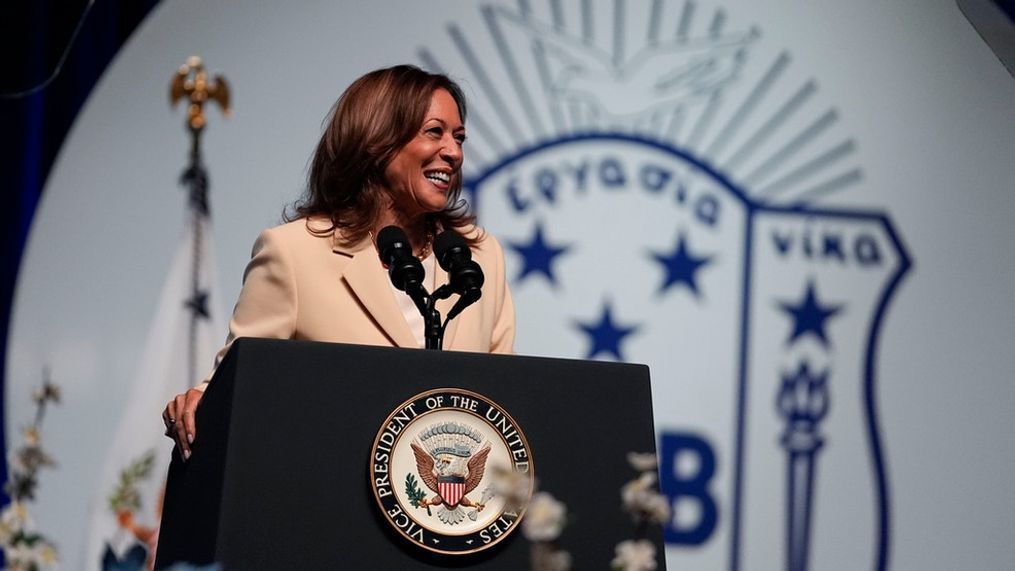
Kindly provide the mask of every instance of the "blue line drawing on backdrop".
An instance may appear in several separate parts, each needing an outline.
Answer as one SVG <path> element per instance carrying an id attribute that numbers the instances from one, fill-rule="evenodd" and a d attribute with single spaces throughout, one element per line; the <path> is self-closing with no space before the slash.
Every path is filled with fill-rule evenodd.
<path id="1" fill-rule="evenodd" d="M 678 547 L 706 544 L 724 524 L 728 528 L 727 569 L 738 570 L 744 550 L 748 443 L 759 410 L 751 403 L 764 399 L 769 420 L 782 426 L 770 443 L 783 454 L 785 569 L 812 568 L 816 510 L 821 510 L 818 461 L 835 449 L 832 418 L 849 401 L 861 414 L 867 456 L 856 461 L 869 467 L 874 509 L 870 566 L 888 568 L 891 541 L 889 481 L 878 420 L 876 359 L 879 337 L 889 303 L 913 263 L 887 214 L 878 211 L 817 206 L 817 202 L 863 182 L 853 139 L 837 134 L 842 122 L 835 108 L 815 109 L 816 81 L 808 78 L 791 85 L 791 54 L 783 49 L 766 60 L 750 60 L 761 39 L 758 26 L 723 31 L 730 19 L 721 7 L 708 14 L 703 3 L 689 1 L 671 8 L 656 0 L 649 6 L 644 43 L 633 50 L 631 5 L 617 0 L 611 10 L 583 1 L 577 14 L 549 1 L 547 22 L 528 1 L 513 9 L 490 3 L 479 7 L 487 30 L 465 32 L 452 22 L 447 30 L 457 53 L 440 56 L 422 47 L 418 56 L 429 69 L 466 77 L 481 101 L 470 109 L 470 164 L 465 187 L 474 209 L 494 232 L 484 205 L 495 200 L 523 230 L 507 243 L 522 265 L 512 284 L 518 289 L 546 286 L 559 294 L 571 293 L 560 266 L 589 253 L 583 243 L 558 234 L 568 204 L 592 199 L 595 186 L 618 193 L 637 187 L 651 196 L 672 194 L 671 206 L 688 209 L 699 226 L 675 225 L 670 240 L 637 252 L 650 269 L 654 302 L 677 294 L 707 309 L 710 271 L 733 264 L 739 277 L 731 441 L 718 443 L 707 433 L 662 434 L 663 463 L 684 449 L 698 458 L 698 473 L 684 479 L 663 473 L 660 482 L 674 501 L 690 498 L 698 502 L 700 517 L 695 527 L 667 529 L 667 541 Z M 584 335 L 578 356 L 624 358 L 631 346 L 658 333 L 625 312 L 621 293 L 607 290 L 593 295 L 591 305 L 569 317 L 566 324 L 573 335 Z M 833 364 L 838 384 L 847 382 L 838 326 L 861 302 L 825 293 L 832 270 L 820 266 L 880 270 L 864 275 L 872 285 L 872 309 L 866 313 L 858 363 L 859 402 L 851 402 L 838 393 L 836 410 L 831 410 Z M 763 355 L 792 362 L 766 380 L 751 371 L 764 341 L 751 327 L 776 316 L 789 326 L 777 352 Z M 772 259 L 812 265 L 822 271 L 802 272 L 793 291 L 765 292 L 764 271 L 772 271 Z M 739 239 L 732 252 L 698 244 L 705 231 L 719 232 L 727 200 L 742 212 L 742 226 L 720 230 Z M 730 469 L 729 487 L 718 500 L 707 487 L 713 474 Z M 664 39 L 660 21 L 668 8 L 678 21 L 674 35 Z M 625 157 L 650 156 L 672 161 L 631 168 Z M 602 37 L 599 18 L 612 20 L 612 34 Z M 596 165 L 563 163 L 561 157 L 599 161 Z M 817 351 L 829 364 L 812 362 L 806 351 Z M 754 394 L 774 382 L 774 393 Z M 810 227 L 830 228 L 812 237 Z M 563 172 L 569 168 L 573 179 L 565 183 Z M 593 148 L 601 157 L 587 159 Z"/>

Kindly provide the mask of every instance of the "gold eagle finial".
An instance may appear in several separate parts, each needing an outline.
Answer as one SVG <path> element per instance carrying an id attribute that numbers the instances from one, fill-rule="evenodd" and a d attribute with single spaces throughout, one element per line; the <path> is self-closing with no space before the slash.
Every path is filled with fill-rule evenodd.
<path id="1" fill-rule="evenodd" d="M 201 58 L 197 56 L 191 56 L 177 71 L 172 78 L 170 88 L 170 103 L 171 107 L 186 96 L 189 100 L 187 123 L 189 128 L 193 131 L 200 131 L 206 124 L 203 108 L 204 104 L 210 100 L 218 103 L 222 110 L 224 116 L 228 116 L 230 112 L 230 90 L 227 82 L 221 74 L 216 74 L 210 81 Z"/>

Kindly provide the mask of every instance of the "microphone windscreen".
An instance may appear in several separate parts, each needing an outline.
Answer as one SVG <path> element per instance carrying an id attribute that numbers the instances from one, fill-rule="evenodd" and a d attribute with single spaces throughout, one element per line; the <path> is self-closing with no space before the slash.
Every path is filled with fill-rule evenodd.
<path id="1" fill-rule="evenodd" d="M 452 252 L 461 257 L 466 261 L 471 259 L 471 251 L 463 237 L 455 231 L 446 231 L 438 235 L 434 242 L 433 248 L 434 253 L 441 267 L 448 271 L 447 254 Z"/>
<path id="2" fill-rule="evenodd" d="M 388 261 L 392 249 L 402 247 L 409 248 L 409 241 L 404 231 L 396 226 L 392 225 L 383 228 L 377 235 L 377 247 L 382 260 Z"/>

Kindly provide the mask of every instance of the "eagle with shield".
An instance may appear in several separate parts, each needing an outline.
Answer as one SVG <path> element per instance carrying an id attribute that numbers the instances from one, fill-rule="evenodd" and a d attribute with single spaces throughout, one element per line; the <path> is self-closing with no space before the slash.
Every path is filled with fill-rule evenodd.
<path id="1" fill-rule="evenodd" d="M 483 478 L 487 459 L 491 449 L 489 444 L 483 446 L 483 437 L 477 430 L 465 424 L 454 422 L 443 422 L 429 427 L 418 435 L 418 440 L 411 445 L 420 479 L 436 496 L 426 499 L 426 494 L 415 488 L 414 482 L 406 489 L 414 507 L 425 507 L 429 515 L 431 506 L 438 506 L 436 517 L 445 524 L 456 525 L 466 518 L 465 507 L 475 507 L 474 512 L 482 511 L 490 495 L 485 493 L 479 503 L 471 500 L 466 496 L 477 487 Z M 469 517 L 474 520 L 476 516 L 473 512 Z"/>

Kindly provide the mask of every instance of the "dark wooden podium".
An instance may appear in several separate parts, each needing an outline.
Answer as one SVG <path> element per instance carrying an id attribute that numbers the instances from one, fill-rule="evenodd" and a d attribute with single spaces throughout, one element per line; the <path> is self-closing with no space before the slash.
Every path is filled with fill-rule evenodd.
<path id="1" fill-rule="evenodd" d="M 368 463 L 371 445 L 383 421 L 402 401 L 431 388 L 456 387 L 478 392 L 507 409 L 527 436 L 539 485 L 567 504 L 570 516 L 559 545 L 572 553 L 574 569 L 608 569 L 617 542 L 634 537 L 634 526 L 621 507 L 620 486 L 637 475 L 626 464 L 628 451 L 655 452 L 649 377 L 646 366 L 541 358 L 371 347 L 298 341 L 238 339 L 221 365 L 197 412 L 198 432 L 191 461 L 185 463 L 174 453 L 166 491 L 156 568 L 165 568 L 176 562 L 221 563 L 226 570 L 289 569 L 394 569 L 463 567 L 515 570 L 529 568 L 529 544 L 519 530 L 492 549 L 471 555 L 456 556 L 425 553 L 396 534 L 382 517 L 369 486 Z M 657 528 L 650 538 L 656 543 L 660 567 L 664 569 L 662 535 Z"/>

